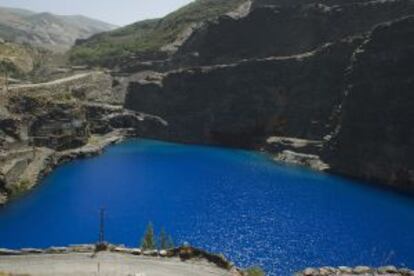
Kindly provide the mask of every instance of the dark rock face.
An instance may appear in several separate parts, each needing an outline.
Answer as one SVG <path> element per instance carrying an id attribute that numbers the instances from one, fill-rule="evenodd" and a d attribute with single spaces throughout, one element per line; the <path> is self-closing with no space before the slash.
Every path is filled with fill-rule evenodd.
<path id="1" fill-rule="evenodd" d="M 321 3 L 309 0 L 293 1 L 267 0 L 269 1 L 254 1 L 252 10 L 248 16 L 238 19 L 234 19 L 230 17 L 223 17 L 216 22 L 208 24 L 203 28 L 192 35 L 181 48 L 175 58 L 177 62 L 183 65 L 215 64 L 232 62 L 241 59 L 274 56 L 285 56 L 298 54 L 311 51 L 329 42 L 334 42 L 349 36 L 364 33 L 370 30 L 378 24 L 385 22 L 407 15 L 414 14 L 414 2 L 410 0 L 382 1 L 361 1 L 357 2 L 339 1 L 325 1 Z"/>
<path id="2" fill-rule="evenodd" d="M 40 97 L 15 96 L 10 98 L 9 105 L 9 109 L 16 114 L 24 114 L 23 119 L 24 123 L 27 127 L 27 135 L 30 139 L 31 146 L 40 147 L 45 147 L 57 150 L 64 150 L 79 147 L 86 144 L 90 135 L 89 125 L 85 117 L 83 108 L 79 104 L 67 102 L 68 103 L 50 101 Z M 20 131 L 20 127 L 14 130 L 17 139 L 19 139 Z"/>
<path id="3" fill-rule="evenodd" d="M 18 133 L 20 123 L 19 120 L 9 117 L 5 117 L 7 118 L 0 118 L 0 132 L 4 135 L 9 136 L 13 138 L 17 138 L 19 134 Z"/>
<path id="4" fill-rule="evenodd" d="M 247 16 L 236 18 L 227 16 L 206 24 L 192 35 L 177 52 L 168 66 L 174 70 L 164 73 L 145 73 L 139 78 L 133 78 L 128 88 L 125 105 L 129 109 L 156 115 L 165 119 L 169 122 L 168 133 L 158 133 L 158 138 L 183 142 L 215 144 L 248 148 L 260 148 L 286 159 L 311 157 L 333 172 L 353 177 L 371 180 L 401 188 L 414 190 L 414 136 L 413 132 L 414 114 L 414 70 L 412 65 L 414 61 L 414 0 L 378 1 L 356 0 L 352 1 L 332 0 L 321 3 L 310 0 L 254 0 Z M 296 141 L 300 144 L 316 144 L 318 147 L 289 147 L 277 141 Z M 289 155 L 283 150 L 290 149 Z"/>
<path id="5" fill-rule="evenodd" d="M 340 122 L 340 130 L 334 142 L 332 156 L 335 171 L 352 176 L 358 176 L 398 186 L 411 186 L 414 182 L 414 73 L 413 69 L 414 61 L 414 17 L 410 17 L 403 20 L 377 28 L 360 48 L 354 59 L 349 76 L 347 94 L 343 107 L 342 118 Z"/>
<path id="6" fill-rule="evenodd" d="M 49 109 L 47 114 L 41 116 L 37 116 L 36 118 L 29 128 L 29 136 L 33 138 L 34 145 L 40 147 L 47 147 L 58 150 L 62 150 L 74 148 L 82 146 L 86 144 L 90 135 L 87 121 L 86 121 L 83 113 L 76 107 L 66 105 L 62 106 L 58 106 L 53 109 Z"/>
<path id="7" fill-rule="evenodd" d="M 131 83 L 126 101 L 127 108 L 161 116 L 169 122 L 170 138 L 178 141 L 199 142 L 232 146 L 259 147 L 267 137 L 274 135 L 280 136 L 303 137 L 316 140 L 331 130 L 330 117 L 336 106 L 340 104 L 344 87 L 344 73 L 354 49 L 360 40 L 356 39 L 342 42 L 335 45 L 325 47 L 308 55 L 277 59 L 253 60 L 224 66 L 206 67 L 166 74 L 158 84 L 154 82 Z M 317 68 L 330 68 L 321 72 Z"/>

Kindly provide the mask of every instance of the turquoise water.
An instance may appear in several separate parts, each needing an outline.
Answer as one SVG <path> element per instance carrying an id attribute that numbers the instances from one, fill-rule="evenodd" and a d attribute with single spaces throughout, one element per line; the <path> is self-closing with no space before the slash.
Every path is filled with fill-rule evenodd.
<path id="1" fill-rule="evenodd" d="M 98 237 L 99 208 L 103 207 L 107 209 L 106 236 L 109 242 L 136 246 L 148 222 L 152 221 L 157 231 L 163 226 L 175 239 L 177 243 L 187 241 L 193 245 L 224 254 L 240 266 L 260 265 L 271 275 L 286 275 L 309 266 L 368 265 L 376 266 L 390 264 L 414 267 L 414 199 L 339 178 L 302 169 L 278 165 L 263 155 L 252 152 L 205 147 L 180 145 L 144 140 L 135 140 L 111 147 L 104 154 L 95 158 L 75 161 L 60 167 L 47 177 L 38 188 L 0 210 L 0 247 L 16 248 L 27 247 L 41 247 L 94 242 Z"/>

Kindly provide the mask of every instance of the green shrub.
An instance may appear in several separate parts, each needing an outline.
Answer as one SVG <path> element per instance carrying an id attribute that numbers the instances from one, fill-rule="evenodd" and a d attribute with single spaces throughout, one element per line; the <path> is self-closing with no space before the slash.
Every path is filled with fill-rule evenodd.
<path id="1" fill-rule="evenodd" d="M 18 185 L 13 186 L 10 191 L 12 196 L 18 196 L 28 191 L 31 184 L 30 180 L 26 179 L 22 179 L 16 184 Z"/>
<path id="2" fill-rule="evenodd" d="M 264 276 L 265 274 L 265 272 L 259 267 L 252 267 L 245 270 L 245 272 L 246 272 L 248 276 Z"/>

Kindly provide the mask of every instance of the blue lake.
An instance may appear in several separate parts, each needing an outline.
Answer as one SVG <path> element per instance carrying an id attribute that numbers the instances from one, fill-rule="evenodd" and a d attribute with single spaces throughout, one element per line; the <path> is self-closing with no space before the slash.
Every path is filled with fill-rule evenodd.
<path id="1" fill-rule="evenodd" d="M 293 272 L 310 266 L 341 265 L 355 266 L 361 264 L 376 266 L 388 264 L 414 267 L 414 199 L 344 179 L 303 169 L 279 165 L 272 161 L 265 155 L 253 152 L 196 146 L 179 145 L 147 140 L 133 140 L 111 147 L 99 157 L 71 162 L 58 168 L 44 180 L 38 188 L 0 210 L 0 247 L 14 248 L 29 247 L 42 247 L 95 242 L 98 236 L 99 210 L 102 206 L 107 209 L 106 228 L 106 239 L 113 243 L 137 246 L 148 222 L 152 221 L 157 232 L 163 226 L 174 238 L 177 244 L 184 242 L 216 252 L 222 252 L 239 266 L 261 265 L 270 275 L 289 275 Z"/>

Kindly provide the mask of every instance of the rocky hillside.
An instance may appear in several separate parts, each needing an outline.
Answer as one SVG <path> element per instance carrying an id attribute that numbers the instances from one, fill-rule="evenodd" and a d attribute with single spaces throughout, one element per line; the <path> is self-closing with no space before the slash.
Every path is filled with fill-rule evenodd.
<path id="1" fill-rule="evenodd" d="M 0 7 L 0 38 L 7 41 L 19 43 L 27 43 L 34 46 L 38 46 L 55 51 L 64 51 L 69 49 L 74 43 L 76 39 L 87 38 L 97 33 L 113 29 L 115 26 L 96 20 L 81 16 L 61 16 L 48 13 L 35 13 L 30 11 L 18 9 Z"/>
<path id="2" fill-rule="evenodd" d="M 150 60 L 167 58 L 171 53 L 176 51 L 177 47 L 192 33 L 193 29 L 197 29 L 205 22 L 209 20 L 213 20 L 219 16 L 231 11 L 238 7 L 244 0 L 198 0 L 160 19 L 142 21 L 107 33 L 98 34 L 86 40 L 78 40 L 75 47 L 71 50 L 70 54 L 72 62 L 78 64 L 86 64 L 112 66 L 118 65 L 120 59 L 127 61 L 134 58 L 138 58 L 141 60 Z"/>
<path id="3" fill-rule="evenodd" d="M 35 60 L 38 53 L 32 48 L 17 44 L 8 42 L 0 42 L 0 73 L 2 74 L 1 78 L 4 79 L 4 74 L 7 72 L 10 76 L 14 77 L 32 72 L 34 70 L 36 61 Z"/>
<path id="4" fill-rule="evenodd" d="M 400 188 L 414 190 L 414 134 L 411 126 L 414 122 L 413 79 L 414 35 L 414 0 L 391 0 L 379 1 L 357 0 L 352 1 L 338 0 L 317 1 L 313 0 L 256 0 L 245 2 L 231 13 L 203 23 L 189 34 L 168 57 L 151 61 L 137 57 L 117 63 L 121 71 L 131 76 L 122 78 L 127 94 L 125 105 L 129 109 L 161 116 L 169 122 L 169 128 L 159 138 L 185 142 L 214 144 L 266 150 L 274 155 L 276 159 L 305 165 L 353 177 L 370 180 Z"/>
<path id="5" fill-rule="evenodd" d="M 69 77 L 45 83 L 12 85 L 0 91 L 0 205 L 10 197 L 14 196 L 31 188 L 36 184 L 40 178 L 58 164 L 74 158 L 92 155 L 100 152 L 106 145 L 121 140 L 126 136 L 152 135 L 165 126 L 165 122 L 159 118 L 135 112 L 127 111 L 122 107 L 124 95 L 112 89 L 113 81 L 112 77 L 102 72 L 84 72 Z"/>
<path id="6" fill-rule="evenodd" d="M 0 84 L 1 90 L 5 84 L 6 86 L 6 76 L 8 85 L 25 83 L 49 81 L 51 79 L 59 78 L 71 69 L 64 69 L 60 68 L 66 63 L 64 55 L 41 48 L 36 47 L 26 44 L 22 44 L 0 41 Z"/>
<path id="7" fill-rule="evenodd" d="M 235 2 L 231 1 L 209 15 L 209 9 L 193 14 L 199 6 L 218 8 L 218 0 L 201 0 L 169 16 L 168 19 L 141 22 L 120 31 L 119 44 L 107 41 L 117 41 L 117 35 L 106 33 L 78 43 L 71 53 L 86 50 L 105 49 L 98 60 L 114 69 L 112 74 L 85 72 L 48 83 L 17 85 L 2 93 L 0 101 L 0 193 L 10 196 L 34 185 L 38 178 L 55 165 L 68 159 L 97 152 L 105 145 L 129 135 L 203 144 L 211 144 L 262 150 L 271 153 L 275 159 L 330 172 L 373 181 L 401 189 L 414 191 L 414 134 L 412 126 L 414 122 L 413 74 L 414 44 L 414 0 L 349 1 L 341 0 L 260 0 Z M 113 45 L 129 45 L 130 34 L 139 47 L 122 58 L 106 62 Z M 166 39 L 157 40 L 158 34 L 172 34 Z M 166 32 L 169 26 L 175 31 Z M 141 48 L 144 44 L 153 46 Z"/>

